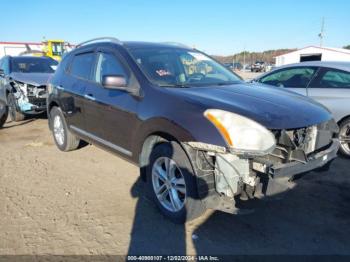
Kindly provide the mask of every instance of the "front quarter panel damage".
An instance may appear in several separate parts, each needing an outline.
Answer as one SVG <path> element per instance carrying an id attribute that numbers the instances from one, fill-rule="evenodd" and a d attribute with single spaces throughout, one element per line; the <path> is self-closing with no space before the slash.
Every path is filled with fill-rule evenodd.
<path id="1" fill-rule="evenodd" d="M 215 209 L 231 213 L 237 212 L 235 199 L 245 200 L 267 196 L 272 196 L 283 192 L 295 186 L 294 182 L 298 175 L 324 166 L 329 163 L 336 157 L 339 146 L 339 141 L 335 137 L 337 133 L 338 129 L 333 120 L 314 126 L 292 130 L 282 130 L 274 133 L 278 142 L 275 151 L 264 156 L 240 155 L 233 153 L 230 149 L 213 145 L 196 142 L 190 142 L 182 143 L 187 152 L 192 160 L 192 163 L 196 176 L 199 177 L 197 186 L 200 199 L 206 204 L 207 208 Z M 302 152 L 301 157 L 297 157 L 298 155 L 294 152 Z M 203 181 L 207 184 L 205 186 L 201 185 Z M 203 192 L 203 188 L 208 190 Z"/>
<path id="2" fill-rule="evenodd" d="M 10 82 L 11 87 L 11 91 L 15 97 L 16 101 L 17 110 L 23 113 L 28 113 L 26 114 L 35 113 L 39 113 L 45 111 L 46 107 L 46 101 L 47 95 L 46 86 L 43 85 L 39 86 L 34 85 L 25 83 L 12 79 Z"/>

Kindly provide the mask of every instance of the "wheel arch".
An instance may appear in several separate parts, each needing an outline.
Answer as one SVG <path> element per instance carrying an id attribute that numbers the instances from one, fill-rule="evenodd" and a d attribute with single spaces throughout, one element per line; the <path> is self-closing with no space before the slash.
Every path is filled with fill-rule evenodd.
<path id="1" fill-rule="evenodd" d="M 158 131 L 160 132 L 155 132 L 150 134 L 146 137 L 138 154 L 138 162 L 140 169 L 140 173 L 141 177 L 145 182 L 146 180 L 146 169 L 149 164 L 149 162 L 150 156 L 154 147 L 162 143 L 173 142 L 175 142 L 180 145 L 180 146 L 184 151 L 187 154 L 186 150 L 183 147 L 181 143 L 177 138 L 170 134 L 162 131 Z"/>
<path id="2" fill-rule="evenodd" d="M 180 126 L 166 119 L 162 118 L 156 118 L 158 119 L 153 119 L 146 122 L 139 128 L 138 137 L 133 141 L 136 141 L 134 145 L 134 161 L 137 162 L 140 168 L 140 172 L 142 179 L 145 179 L 145 170 L 149 163 L 149 158 L 153 148 L 160 143 L 173 141 L 179 144 L 183 149 L 188 156 L 188 154 L 184 147 L 183 148 L 182 142 L 190 141 L 194 141 L 193 136 L 186 130 Z"/>
<path id="3" fill-rule="evenodd" d="M 348 119 L 350 119 L 350 115 L 347 115 L 343 117 L 338 121 L 337 122 L 338 126 L 343 122 Z"/>
<path id="4" fill-rule="evenodd" d="M 47 112 L 48 116 L 50 115 L 50 111 L 51 111 L 53 107 L 60 107 L 58 102 L 57 102 L 53 100 L 54 101 L 50 101 L 50 102 L 47 106 Z"/>

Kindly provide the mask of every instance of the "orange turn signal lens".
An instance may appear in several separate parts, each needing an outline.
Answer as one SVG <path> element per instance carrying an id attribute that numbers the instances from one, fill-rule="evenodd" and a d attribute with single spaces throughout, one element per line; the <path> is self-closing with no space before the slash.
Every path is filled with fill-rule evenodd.
<path id="1" fill-rule="evenodd" d="M 233 144 L 229 134 L 227 130 L 216 117 L 209 113 L 206 113 L 205 115 L 214 125 L 219 131 L 221 134 L 225 139 L 229 146 L 233 146 Z"/>

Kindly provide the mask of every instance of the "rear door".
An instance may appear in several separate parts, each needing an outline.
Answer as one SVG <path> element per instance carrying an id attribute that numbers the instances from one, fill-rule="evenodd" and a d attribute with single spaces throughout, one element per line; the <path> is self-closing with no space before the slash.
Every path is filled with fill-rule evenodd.
<path id="1" fill-rule="evenodd" d="M 60 92 L 60 97 L 61 107 L 65 114 L 68 124 L 73 130 L 78 131 L 86 129 L 85 123 L 84 94 L 85 89 L 91 84 L 92 74 L 94 66 L 95 60 L 95 54 L 92 50 L 79 53 L 75 54 L 69 64 L 68 72 L 65 73 L 66 77 L 62 78 L 62 82 L 56 87 Z"/>
<path id="2" fill-rule="evenodd" d="M 91 133 L 96 141 L 126 155 L 131 156 L 131 139 L 135 130 L 137 119 L 137 107 L 139 98 L 132 95 L 128 92 L 124 90 L 110 89 L 103 87 L 102 82 L 103 75 L 121 75 L 125 77 L 129 86 L 131 82 L 132 74 L 126 63 L 119 53 L 115 49 L 101 48 L 97 50 L 96 68 L 93 81 L 96 83 L 88 86 L 85 91 L 85 96 L 89 99 L 85 99 L 86 123 L 87 130 L 92 132 Z"/>
<path id="3" fill-rule="evenodd" d="M 350 115 L 350 72 L 329 68 L 321 68 L 317 75 L 314 79 L 310 84 L 308 88 L 308 96 L 316 100 L 327 107 L 333 114 L 337 122 L 345 116 Z"/>
<path id="4" fill-rule="evenodd" d="M 261 78 L 258 82 L 269 85 L 285 88 L 289 90 L 306 96 L 307 92 L 306 88 L 314 76 L 317 71 L 317 67 L 291 67 L 287 68 L 284 68 L 270 73 Z"/>

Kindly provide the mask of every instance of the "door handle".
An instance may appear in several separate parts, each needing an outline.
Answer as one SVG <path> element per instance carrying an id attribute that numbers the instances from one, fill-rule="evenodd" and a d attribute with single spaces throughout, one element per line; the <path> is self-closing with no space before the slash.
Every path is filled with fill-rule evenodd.
<path id="1" fill-rule="evenodd" d="M 91 100 L 91 101 L 95 101 L 96 100 L 93 96 L 92 94 L 87 94 L 83 96 L 86 97 L 84 98 Z"/>

